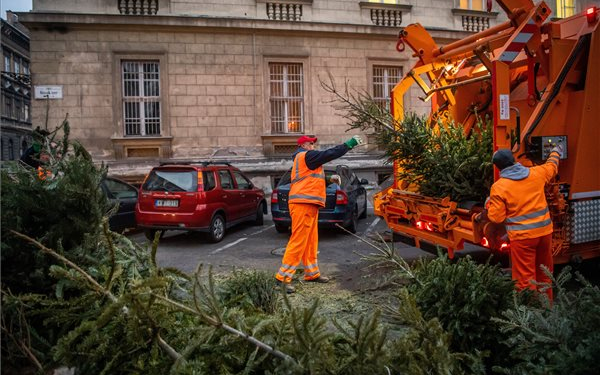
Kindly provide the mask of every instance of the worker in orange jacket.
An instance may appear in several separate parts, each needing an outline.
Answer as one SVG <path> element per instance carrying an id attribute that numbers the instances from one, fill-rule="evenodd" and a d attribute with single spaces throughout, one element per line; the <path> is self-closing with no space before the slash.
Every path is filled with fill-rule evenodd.
<path id="1" fill-rule="evenodd" d="M 291 172 L 291 185 L 288 198 L 289 209 L 292 223 L 292 233 L 285 251 L 280 268 L 275 277 L 278 282 L 285 284 L 287 293 L 293 293 L 294 289 L 291 285 L 292 278 L 300 261 L 304 266 L 304 277 L 305 281 L 325 283 L 329 281 L 328 277 L 321 275 L 317 262 L 318 240 L 318 211 L 321 207 L 325 207 L 326 193 L 325 177 L 322 165 L 344 155 L 351 149 L 363 143 L 360 136 L 354 136 L 342 144 L 323 151 L 315 151 L 316 137 L 302 136 L 296 141 L 299 147 L 293 156 L 293 164 Z"/>
<path id="2" fill-rule="evenodd" d="M 504 223 L 510 240 L 512 271 L 512 277 L 518 289 L 536 289 L 536 285 L 531 282 L 535 280 L 538 284 L 537 289 L 551 284 L 551 279 L 540 266 L 544 265 L 553 273 L 552 238 L 553 226 L 544 190 L 545 185 L 551 181 L 558 173 L 559 160 L 562 155 L 562 144 L 552 150 L 545 164 L 529 168 L 515 162 L 512 152 L 507 149 L 500 149 L 493 154 L 493 162 L 500 172 L 500 178 L 492 185 L 487 210 L 488 219 L 495 223 Z M 552 290 L 551 286 L 546 289 L 547 296 L 552 300 Z"/>

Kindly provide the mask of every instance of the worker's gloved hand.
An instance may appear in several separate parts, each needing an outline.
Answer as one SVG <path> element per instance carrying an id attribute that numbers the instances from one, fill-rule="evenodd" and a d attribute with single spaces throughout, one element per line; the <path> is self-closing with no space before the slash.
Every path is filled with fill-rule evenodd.
<path id="1" fill-rule="evenodd" d="M 364 144 L 364 143 L 361 137 L 357 135 L 356 135 L 345 142 L 344 143 L 349 147 L 347 148 L 352 149 L 357 146 L 360 145 Z"/>
<path id="2" fill-rule="evenodd" d="M 551 151 L 552 152 L 557 152 L 561 158 L 563 157 L 564 149 L 563 145 L 562 143 L 558 143 Z"/>

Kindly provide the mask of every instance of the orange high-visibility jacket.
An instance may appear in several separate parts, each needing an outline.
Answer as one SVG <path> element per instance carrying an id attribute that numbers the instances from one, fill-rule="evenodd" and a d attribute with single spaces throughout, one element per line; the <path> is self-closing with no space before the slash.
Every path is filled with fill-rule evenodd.
<path id="1" fill-rule="evenodd" d="M 288 199 L 288 203 L 307 203 L 317 205 L 321 207 L 325 207 L 326 189 L 323 168 L 322 166 L 312 170 L 307 167 L 305 159 L 306 155 L 306 151 L 297 154 L 294 161 L 291 173 L 291 186 Z"/>
<path id="2" fill-rule="evenodd" d="M 544 165 L 527 168 L 518 163 L 506 168 L 501 171 L 501 178 L 492 185 L 491 189 L 488 216 L 491 221 L 497 223 L 504 222 L 510 240 L 516 240 L 536 238 L 552 233 L 553 227 L 544 191 L 545 184 L 551 181 L 556 175 L 558 171 L 559 157 L 558 152 L 552 152 Z"/>

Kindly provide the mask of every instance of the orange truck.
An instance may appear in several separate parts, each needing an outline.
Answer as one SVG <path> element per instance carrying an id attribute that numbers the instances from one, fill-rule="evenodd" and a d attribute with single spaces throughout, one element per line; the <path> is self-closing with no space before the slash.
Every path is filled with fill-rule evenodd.
<path id="1" fill-rule="evenodd" d="M 527 167 L 543 163 L 556 143 L 562 142 L 566 151 L 561 159 L 558 180 L 545 188 L 554 225 L 553 250 L 555 263 L 565 263 L 600 256 L 600 44 L 599 11 L 597 7 L 590 7 L 580 14 L 550 22 L 551 9 L 543 1 L 535 5 L 531 0 L 497 0 L 508 16 L 509 21 L 444 46 L 438 46 L 428 32 L 419 24 L 411 24 L 400 32 L 397 49 L 411 48 L 417 60 L 413 67 L 393 89 L 391 111 L 399 124 L 404 117 L 402 97 L 412 85 L 417 85 L 423 92 L 422 100 L 431 100 L 431 119 L 451 118 L 462 124 L 467 132 L 474 125 L 477 115 L 492 118 L 494 149 L 511 148 L 516 160 Z M 391 187 L 374 196 L 375 214 L 383 218 L 394 233 L 411 239 L 418 248 L 425 242 L 447 248 L 450 257 L 463 248 L 465 242 L 481 245 L 502 253 L 510 245 L 505 243 L 503 227 L 489 222 L 478 222 L 475 218 L 482 205 L 464 206 L 459 202 L 420 195 L 397 178 Z"/>

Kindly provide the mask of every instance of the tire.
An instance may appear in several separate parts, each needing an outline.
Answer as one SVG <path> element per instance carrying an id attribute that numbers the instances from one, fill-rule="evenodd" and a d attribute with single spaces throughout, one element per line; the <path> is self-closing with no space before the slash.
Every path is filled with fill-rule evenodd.
<path id="1" fill-rule="evenodd" d="M 151 242 L 153 242 L 155 238 L 155 234 L 158 232 L 160 232 L 159 239 L 161 239 L 163 237 L 164 233 L 164 231 L 160 231 L 155 229 L 148 229 L 144 230 L 145 237 Z"/>
<path id="2" fill-rule="evenodd" d="M 289 231 L 289 227 L 285 225 L 277 224 L 275 224 L 275 228 L 278 233 L 288 233 Z"/>
<path id="3" fill-rule="evenodd" d="M 360 216 L 359 215 L 358 219 L 363 219 L 367 218 L 367 202 L 366 195 L 365 193 L 365 198 L 364 209 Z"/>
<path id="4" fill-rule="evenodd" d="M 358 207 L 355 205 L 354 209 L 352 213 L 350 223 L 344 228 L 353 234 L 357 232 L 358 222 Z"/>
<path id="5" fill-rule="evenodd" d="M 264 225 L 264 217 L 263 204 L 265 203 L 260 203 L 262 204 L 259 204 L 257 209 L 256 218 L 253 225 L 260 226 Z"/>
<path id="6" fill-rule="evenodd" d="M 225 220 L 222 214 L 216 214 L 211 221 L 209 228 L 209 232 L 207 234 L 208 240 L 213 243 L 219 242 L 224 238 L 226 229 Z"/>

